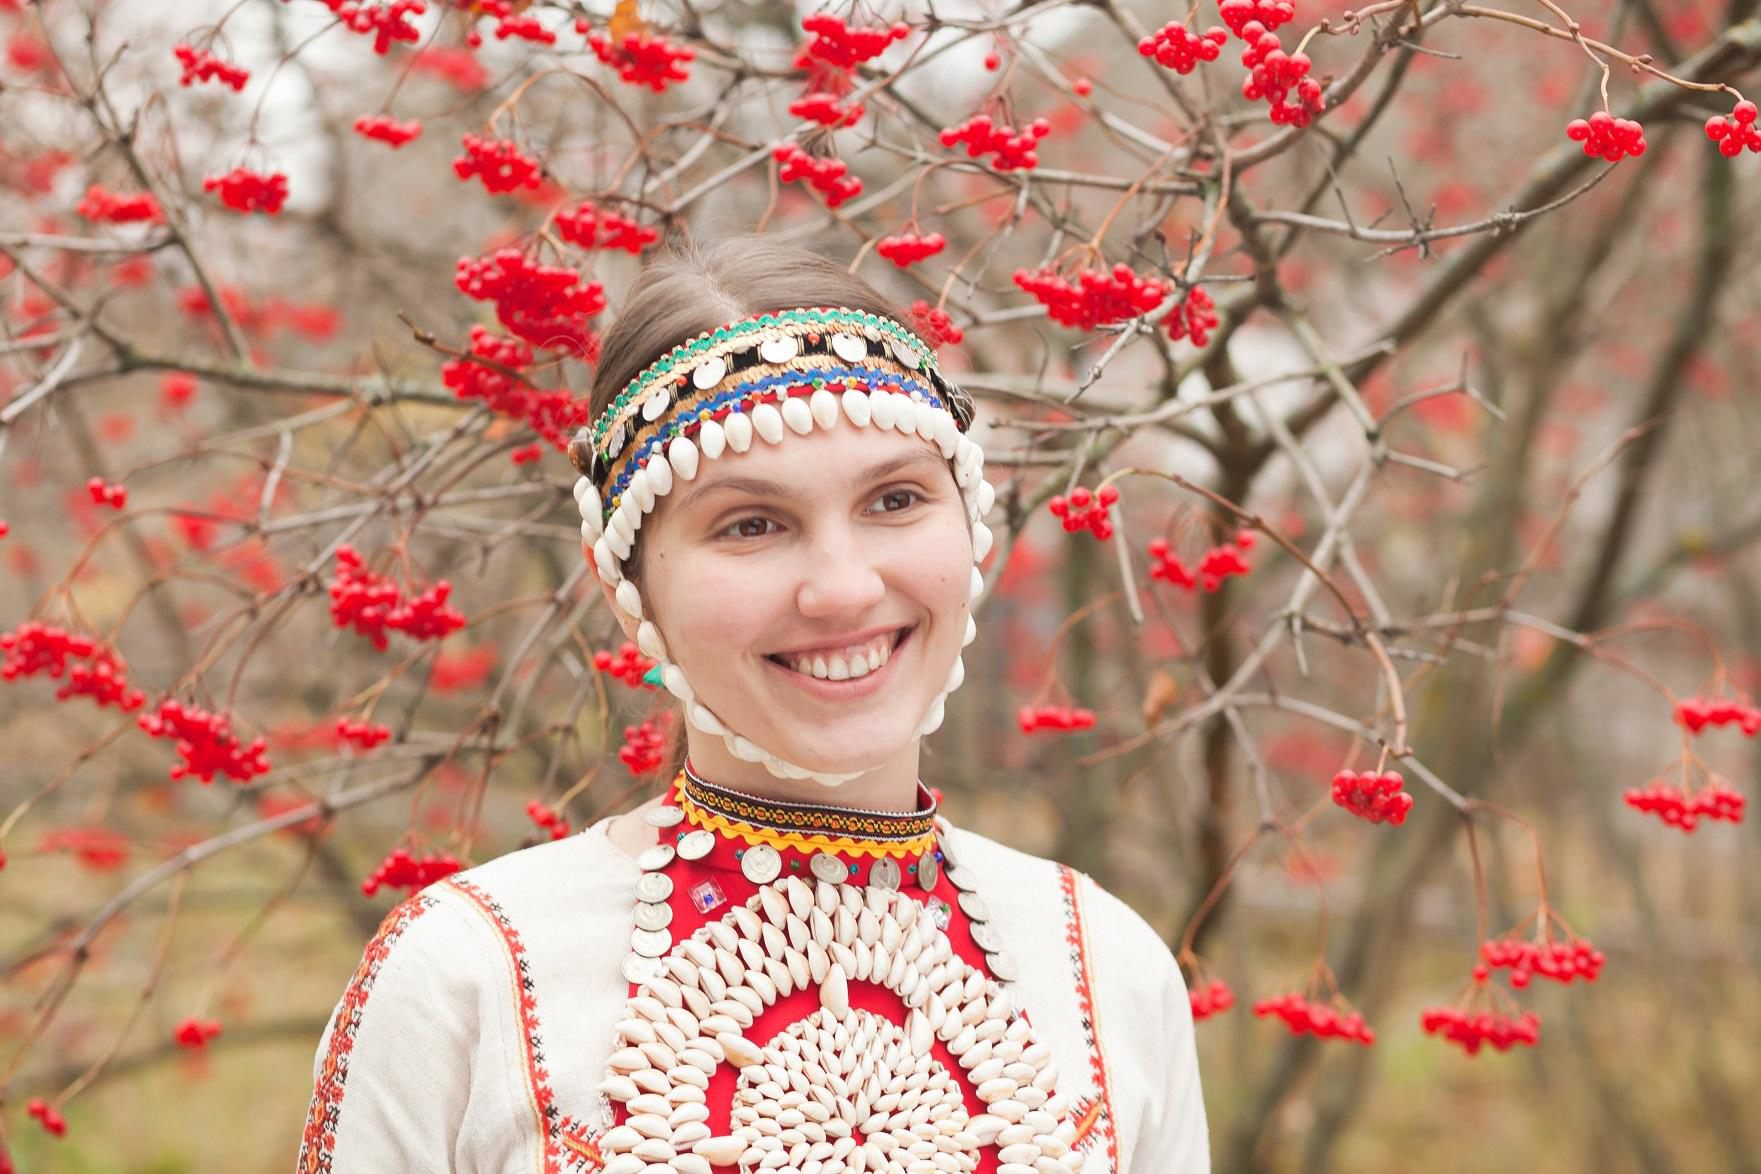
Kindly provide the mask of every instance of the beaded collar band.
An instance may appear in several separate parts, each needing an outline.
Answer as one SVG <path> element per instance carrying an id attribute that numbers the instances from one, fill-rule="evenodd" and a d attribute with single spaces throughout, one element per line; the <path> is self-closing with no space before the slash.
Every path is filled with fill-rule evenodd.
<path id="1" fill-rule="evenodd" d="M 637 376 L 598 421 L 576 434 L 570 453 L 586 471 L 573 490 L 582 518 L 583 550 L 613 593 L 615 607 L 636 626 L 636 642 L 643 654 L 656 660 L 660 682 L 682 702 L 686 722 L 704 733 L 723 737 L 730 754 L 784 779 L 810 778 L 826 786 L 838 786 L 867 772 L 819 772 L 788 762 L 738 733 L 700 701 L 645 609 L 636 585 L 622 571 L 643 520 L 677 483 L 694 480 L 704 459 L 749 452 L 755 437 L 775 446 L 790 436 L 843 426 L 886 429 L 921 437 L 949 461 L 969 522 L 973 564 L 969 602 L 981 595 L 984 581 L 977 567 L 992 546 L 992 533 L 982 520 L 994 502 L 995 490 L 983 477 L 983 451 L 969 435 L 974 411 L 971 398 L 940 374 L 930 349 L 915 334 L 891 319 L 844 307 L 813 307 L 743 318 L 677 346 Z M 939 694 L 929 705 L 914 732 L 919 739 L 941 726 L 946 698 L 964 679 L 963 662 L 958 655 Z M 968 608 L 962 647 L 976 638 L 976 626 Z"/>

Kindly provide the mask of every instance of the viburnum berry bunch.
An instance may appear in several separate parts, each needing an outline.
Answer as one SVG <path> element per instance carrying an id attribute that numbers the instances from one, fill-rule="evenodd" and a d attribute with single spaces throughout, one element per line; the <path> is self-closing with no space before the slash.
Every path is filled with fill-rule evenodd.
<path id="1" fill-rule="evenodd" d="M 1208 62 L 1217 60 L 1229 37 L 1228 30 L 1214 25 L 1201 35 L 1192 32 L 1179 22 L 1170 21 L 1159 30 L 1139 40 L 1137 48 L 1141 56 L 1154 58 L 1159 65 L 1182 75 L 1189 74 L 1201 61 Z"/>
<path id="2" fill-rule="evenodd" d="M 533 350 L 520 340 L 502 338 L 480 326 L 471 327 L 471 356 L 496 364 L 507 371 L 465 358 L 450 360 L 441 367 L 442 382 L 462 399 L 481 399 L 499 413 L 524 422 L 561 452 L 576 428 L 588 422 L 588 400 L 577 399 L 565 390 L 537 390 L 526 385 L 519 374 L 533 362 Z M 597 355 L 597 339 L 592 350 Z"/>
<path id="3" fill-rule="evenodd" d="M 834 129 L 856 125 L 860 120 L 866 108 L 859 102 L 847 107 L 841 104 L 841 95 L 823 90 L 814 90 L 806 93 L 791 102 L 787 110 L 793 115 Z"/>
<path id="4" fill-rule="evenodd" d="M 1213 298 L 1203 287 L 1196 284 L 1190 287 L 1185 297 L 1164 320 L 1169 339 L 1176 341 L 1186 337 L 1194 346 L 1202 348 L 1208 343 L 1210 331 L 1220 326 L 1220 318 L 1215 312 Z"/>
<path id="5" fill-rule="evenodd" d="M 1118 262 L 1110 269 L 1079 269 L 1074 285 L 1052 267 L 1033 270 L 1017 269 L 1013 275 L 1014 283 L 1046 307 L 1048 315 L 1054 322 L 1083 331 L 1091 331 L 1100 325 L 1127 320 L 1148 313 L 1157 308 L 1171 287 L 1159 278 L 1138 276 L 1125 262 Z"/>
<path id="6" fill-rule="evenodd" d="M 903 233 L 881 237 L 876 244 L 876 252 L 902 269 L 944 251 L 947 242 L 944 234 L 935 231 L 923 237 L 913 230 Z"/>
<path id="7" fill-rule="evenodd" d="M 95 826 L 72 826 L 56 828 L 44 835 L 39 844 L 39 851 L 45 854 L 66 853 L 75 856 L 85 870 L 96 873 L 112 872 L 124 865 L 129 858 L 131 845 L 127 839 L 111 828 Z"/>
<path id="8" fill-rule="evenodd" d="M 939 348 L 944 345 L 957 345 L 965 339 L 963 329 L 956 325 L 945 311 L 931 306 L 924 299 L 915 299 L 910 306 L 909 313 L 913 329 L 933 347 Z"/>
<path id="9" fill-rule="evenodd" d="M 426 0 L 389 0 L 385 2 L 356 3 L 351 0 L 322 0 L 346 28 L 358 35 L 372 35 L 374 53 L 387 55 L 393 43 L 416 43 L 420 38 L 420 31 L 410 18 L 426 13 Z"/>
<path id="10" fill-rule="evenodd" d="M 1202 556 L 1195 572 L 1187 568 L 1165 539 L 1153 539 L 1146 550 L 1153 562 L 1150 572 L 1151 579 L 1159 579 L 1188 591 L 1202 584 L 1206 592 L 1217 592 L 1228 577 L 1244 576 L 1253 570 L 1247 556 L 1257 541 L 1251 530 L 1241 530 L 1229 541 L 1211 548 Z"/>
<path id="11" fill-rule="evenodd" d="M 338 718 L 335 727 L 336 736 L 342 741 L 353 745 L 362 750 L 370 750 L 389 739 L 392 732 L 388 726 L 375 724 L 363 719 L 354 719 L 344 716 Z"/>
<path id="12" fill-rule="evenodd" d="M 140 715 L 137 720 L 141 728 L 154 738 L 175 739 L 175 750 L 183 761 L 170 769 L 169 776 L 173 781 L 192 775 L 205 785 L 210 784 L 219 772 L 236 782 L 246 782 L 269 771 L 266 740 L 260 736 L 248 744 L 241 744 L 224 715 L 209 712 L 196 705 L 186 705 L 169 698 L 162 701 L 157 711 Z"/>
<path id="13" fill-rule="evenodd" d="M 383 887 L 403 889 L 411 894 L 461 870 L 465 863 L 450 853 L 436 853 L 416 858 L 405 848 L 398 848 L 389 853 L 370 876 L 363 881 L 361 891 L 365 896 L 372 897 Z"/>
<path id="14" fill-rule="evenodd" d="M 614 211 L 598 207 L 590 201 L 584 201 L 574 208 L 559 212 L 554 221 L 559 236 L 566 241 L 586 250 L 605 250 L 622 249 L 632 254 L 640 254 L 642 250 L 658 240 L 658 230 L 625 217 Z"/>
<path id="15" fill-rule="evenodd" d="M 773 151 L 773 158 L 780 164 L 778 180 L 789 183 L 805 177 L 813 188 L 824 194 L 828 207 L 836 207 L 860 193 L 863 186 L 859 178 L 847 175 L 847 164 L 835 157 L 815 157 L 793 141 L 777 144 Z"/>
<path id="16" fill-rule="evenodd" d="M 39 1121 L 44 1130 L 54 1136 L 59 1137 L 66 1136 L 66 1122 L 61 1113 L 40 1098 L 31 1098 L 27 1105 L 27 1115 Z"/>
<path id="17" fill-rule="evenodd" d="M 89 697 L 101 708 L 113 706 L 126 713 L 141 709 L 147 697 L 142 690 L 129 686 L 125 662 L 114 650 L 100 648 L 93 653 L 87 663 L 72 663 L 68 669 L 68 681 L 55 692 L 58 701 L 77 696 Z"/>
<path id="18" fill-rule="evenodd" d="M 0 679 L 11 681 L 44 673 L 53 678 L 61 678 L 67 673 L 69 658 L 84 658 L 92 656 L 97 651 L 97 643 L 92 638 L 71 633 L 59 627 L 26 620 L 9 632 L 0 635 L 0 650 L 5 654 L 0 663 Z"/>
<path id="19" fill-rule="evenodd" d="M 1109 514 L 1111 506 L 1117 502 L 1120 494 L 1115 486 L 1103 485 L 1097 493 L 1091 493 L 1086 487 L 1078 486 L 1067 497 L 1055 494 L 1047 503 L 1048 512 L 1060 519 L 1065 533 L 1088 529 L 1099 539 L 1104 540 L 1112 536 L 1112 526 Z"/>
<path id="20" fill-rule="evenodd" d="M 197 82 L 217 80 L 237 91 L 241 91 L 251 75 L 248 70 L 224 61 L 209 51 L 196 49 L 187 44 L 179 43 L 172 49 L 182 68 L 179 85 L 187 88 Z"/>
<path id="21" fill-rule="evenodd" d="M 1717 143 L 1721 154 L 1727 157 L 1736 157 L 1746 148 L 1752 152 L 1761 153 L 1761 125 L 1757 125 L 1758 106 L 1755 102 L 1744 99 L 1737 102 L 1729 115 L 1714 115 L 1705 122 L 1705 131 L 1708 138 Z"/>
<path id="22" fill-rule="evenodd" d="M 621 80 L 629 84 L 646 86 L 655 92 L 663 92 L 669 85 L 689 79 L 688 64 L 694 59 L 695 51 L 689 46 L 676 43 L 659 34 L 644 36 L 631 31 L 616 40 L 608 33 L 595 31 L 588 34 L 588 43 L 599 60 L 615 68 Z M 577 21 L 577 30 L 586 33 L 585 22 Z"/>
<path id="23" fill-rule="evenodd" d="M 1255 1001 L 1252 1012 L 1258 1017 L 1276 1016 L 1282 1020 L 1293 1035 L 1311 1033 L 1322 1039 L 1340 1039 L 1353 1041 L 1369 1046 L 1375 1042 L 1375 1032 L 1355 1010 L 1345 1013 L 1325 1003 L 1311 1002 L 1298 992 L 1291 993 Z"/>
<path id="24" fill-rule="evenodd" d="M 1219 15 L 1229 29 L 1244 40 L 1252 39 L 1246 30 L 1248 25 L 1256 22 L 1269 30 L 1275 30 L 1295 17 L 1294 4 L 1289 0 L 1223 0 L 1219 5 Z"/>
<path id="25" fill-rule="evenodd" d="M 81 217 L 97 222 L 116 223 L 147 222 L 156 223 L 164 221 L 163 211 L 155 196 L 150 192 L 119 193 L 110 191 L 97 184 L 91 184 L 75 210 Z"/>
<path id="26" fill-rule="evenodd" d="M 659 662 L 642 655 L 634 642 L 624 641 L 616 653 L 605 650 L 594 651 L 593 660 L 595 668 L 623 681 L 626 686 L 632 689 L 644 687 L 643 676 Z"/>
<path id="27" fill-rule="evenodd" d="M 651 718 L 623 730 L 624 745 L 619 749 L 619 759 L 634 776 L 656 771 L 662 766 L 665 736 L 665 724 Z"/>
<path id="28" fill-rule="evenodd" d="M 1285 54 L 1277 35 L 1260 22 L 1250 20 L 1238 33 L 1249 47 L 1243 53 L 1242 62 L 1250 71 L 1242 86 L 1242 96 L 1250 101 L 1267 101 L 1271 121 L 1275 124 L 1305 127 L 1325 109 L 1324 94 L 1318 81 L 1309 76 L 1312 63 L 1305 52 Z"/>
<path id="29" fill-rule="evenodd" d="M 223 204 L 227 207 L 244 214 L 259 212 L 271 215 L 280 213 L 288 195 L 288 181 L 284 173 L 260 173 L 240 166 L 222 175 L 205 177 L 203 184 L 204 191 L 217 192 Z"/>
<path id="30" fill-rule="evenodd" d="M 405 601 L 397 584 L 366 569 L 364 561 L 352 547 L 344 543 L 336 549 L 337 573 L 329 588 L 333 625 L 367 636 L 378 651 L 385 651 L 389 642 L 387 631 L 398 631 L 417 639 L 437 640 L 467 625 L 464 615 L 446 604 L 452 585 L 443 578 L 420 595 Z"/>
<path id="31" fill-rule="evenodd" d="M 1741 822 L 1746 805 L 1746 797 L 1720 781 L 1714 780 L 1691 794 L 1671 784 L 1628 789 L 1624 795 L 1624 803 L 1642 813 L 1656 815 L 1667 825 L 1692 834 L 1702 819 L 1727 821 L 1734 824 Z"/>
<path id="32" fill-rule="evenodd" d="M 950 148 L 965 143 L 967 156 L 974 159 L 995 154 L 991 164 L 996 171 L 1030 170 L 1038 166 L 1037 143 L 1051 133 L 1050 121 L 1042 117 L 1036 118 L 1021 130 L 1005 125 L 996 124 L 988 114 L 980 113 L 955 126 L 942 129 L 938 137 L 943 147 Z"/>
<path id="33" fill-rule="evenodd" d="M 1745 736 L 1754 736 L 1761 731 L 1761 710 L 1746 700 L 1732 697 L 1712 698 L 1694 696 L 1678 700 L 1674 713 L 1675 721 L 1691 733 L 1696 735 L 1709 726 L 1737 725 Z"/>
<path id="34" fill-rule="evenodd" d="M 1449 1006 L 1436 1006 L 1424 1010 L 1421 1015 L 1421 1026 L 1427 1034 L 1436 1035 L 1459 1047 L 1469 1056 L 1475 1056 L 1486 1043 L 1502 1053 L 1515 1045 L 1534 1046 L 1539 1042 L 1540 1018 L 1534 1011 L 1524 1011 L 1518 1016 L 1495 1011 L 1471 1011 Z"/>
<path id="35" fill-rule="evenodd" d="M 536 15 L 529 12 L 520 14 L 500 14 L 494 36 L 499 40 L 518 38 L 538 44 L 553 45 L 557 40 L 556 33 L 543 25 Z"/>
<path id="36" fill-rule="evenodd" d="M 1393 826 L 1403 824 L 1413 805 L 1412 797 L 1403 791 L 1403 777 L 1396 771 L 1358 773 L 1345 769 L 1334 776 L 1331 789 L 1333 802 L 1359 818 L 1371 823 L 1387 823 Z"/>
<path id="37" fill-rule="evenodd" d="M 115 509 L 120 510 L 126 507 L 127 491 L 123 485 L 115 483 L 106 483 L 102 477 L 93 476 L 85 485 L 94 504 L 110 506 Z"/>
<path id="38" fill-rule="evenodd" d="M 548 832 L 551 840 L 558 840 L 566 837 L 571 831 L 569 822 L 548 806 L 534 798 L 526 806 L 526 813 L 536 826 Z"/>
<path id="39" fill-rule="evenodd" d="M 1191 983 L 1188 989 L 1191 1014 L 1196 1022 L 1230 1010 L 1235 1004 L 1235 997 L 1230 987 L 1221 980 L 1213 979 L 1206 983 Z"/>
<path id="40" fill-rule="evenodd" d="M 192 1016 L 180 1021 L 173 1031 L 173 1038 L 179 1047 L 191 1050 L 202 1050 L 208 1042 L 221 1034 L 222 1026 L 217 1020 L 202 1020 Z"/>
<path id="41" fill-rule="evenodd" d="M 422 133 L 422 122 L 417 119 L 401 121 L 387 115 L 362 115 L 356 119 L 353 125 L 354 133 L 371 140 L 383 141 L 395 149 L 415 139 Z"/>
<path id="42" fill-rule="evenodd" d="M 1031 733 L 1043 730 L 1065 732 L 1090 728 L 1096 723 L 1094 711 L 1085 708 L 1055 705 L 1031 705 L 1020 707 L 1017 712 L 1017 721 L 1022 733 Z"/>
<path id="43" fill-rule="evenodd" d="M 1582 144 L 1584 154 L 1591 157 L 1599 156 L 1609 162 L 1616 162 L 1625 157 L 1638 157 L 1646 151 L 1642 125 L 1634 120 L 1614 117 L 1606 111 L 1597 111 L 1587 119 L 1574 119 L 1567 125 L 1566 132 L 1568 139 Z"/>
<path id="44" fill-rule="evenodd" d="M 468 298 L 494 302 L 497 319 L 514 335 L 537 346 L 567 346 L 587 362 L 597 358 L 599 342 L 588 320 L 606 309 L 605 289 L 599 281 L 587 281 L 572 267 L 539 265 L 516 248 L 503 248 L 481 258 L 460 257 L 456 265 L 455 284 Z"/>
<path id="45" fill-rule="evenodd" d="M 1519 989 L 1527 987 L 1535 974 L 1564 984 L 1580 978 L 1593 983 L 1599 975 L 1606 956 L 1588 941 L 1574 936 L 1563 942 L 1551 939 L 1529 940 L 1509 936 L 1482 942 L 1481 951 L 1485 965 L 1491 969 L 1509 969 L 1511 986 Z"/>
<path id="46" fill-rule="evenodd" d="M 459 179 L 467 181 L 475 176 L 490 194 L 503 194 L 523 188 L 536 189 L 541 185 L 542 177 L 539 163 L 522 152 L 517 144 L 511 140 L 490 139 L 467 133 L 461 137 L 465 154 L 453 160 L 453 169 Z"/>
<path id="47" fill-rule="evenodd" d="M 826 12 L 816 12 L 802 18 L 802 28 L 814 36 L 798 51 L 795 68 L 808 68 L 812 59 L 818 59 L 847 72 L 882 53 L 895 41 L 902 40 L 910 34 L 910 26 L 899 21 L 885 27 L 850 27 L 841 16 Z"/>

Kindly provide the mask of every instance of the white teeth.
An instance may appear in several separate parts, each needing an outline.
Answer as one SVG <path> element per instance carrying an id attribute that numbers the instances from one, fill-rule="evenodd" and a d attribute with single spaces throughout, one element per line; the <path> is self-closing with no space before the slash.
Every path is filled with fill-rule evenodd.
<path id="1" fill-rule="evenodd" d="M 795 671 L 818 678 L 837 681 L 860 678 L 887 665 L 895 636 L 889 635 L 878 638 L 867 647 L 846 656 L 847 650 L 827 656 L 820 655 L 798 657 L 790 667 Z"/>

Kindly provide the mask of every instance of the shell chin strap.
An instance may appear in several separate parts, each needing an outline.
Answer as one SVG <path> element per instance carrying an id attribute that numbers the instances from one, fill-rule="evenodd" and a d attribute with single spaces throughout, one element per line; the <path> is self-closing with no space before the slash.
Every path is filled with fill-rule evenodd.
<path id="1" fill-rule="evenodd" d="M 818 772 L 784 760 L 733 730 L 700 700 L 681 667 L 672 661 L 657 625 L 648 618 L 636 585 L 624 576 L 622 563 L 630 554 L 636 532 L 659 498 L 698 475 L 701 460 L 748 451 L 755 437 L 774 445 L 795 434 L 841 426 L 872 427 L 919 435 L 951 459 L 971 530 L 974 557 L 969 602 L 983 593 L 983 578 L 977 567 L 992 547 L 992 533 L 981 520 L 994 503 L 995 489 L 983 478 L 983 449 L 961 431 L 949 410 L 887 390 L 833 392 L 820 387 L 810 395 L 787 398 L 780 407 L 767 402 L 701 424 L 695 441 L 681 434 L 633 474 L 608 522 L 598 490 L 586 476 L 576 482 L 573 493 L 583 516 L 583 547 L 590 545 L 599 578 L 613 589 L 617 609 L 636 623 L 636 643 L 643 654 L 657 660 L 658 681 L 681 700 L 688 723 L 705 734 L 720 735 L 734 758 L 762 764 L 773 776 L 788 780 L 807 779 L 836 788 L 869 772 Z M 942 688 L 921 719 L 912 737 L 926 736 L 943 724 L 945 699 L 964 681 L 963 660 L 958 656 Z M 976 638 L 976 625 L 969 611 L 962 648 Z"/>

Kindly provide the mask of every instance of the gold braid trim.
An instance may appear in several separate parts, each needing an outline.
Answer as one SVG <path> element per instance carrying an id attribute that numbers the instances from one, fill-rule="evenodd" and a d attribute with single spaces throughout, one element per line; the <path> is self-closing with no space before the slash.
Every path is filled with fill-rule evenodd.
<path id="1" fill-rule="evenodd" d="M 673 782 L 673 798 L 685 813 L 686 822 L 752 844 L 766 844 L 778 850 L 791 849 L 804 853 L 822 851 L 860 857 L 906 857 L 923 855 L 933 851 L 935 836 L 933 830 L 906 840 L 886 841 L 840 836 L 835 837 L 777 830 L 733 819 L 707 809 L 691 798 L 685 791 L 686 776 L 682 770 Z"/>

